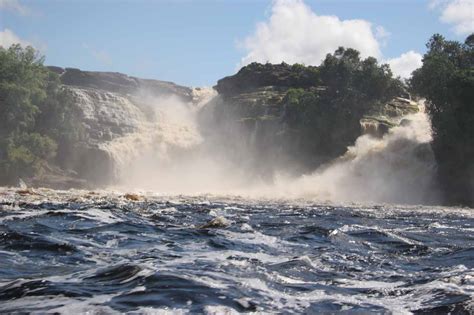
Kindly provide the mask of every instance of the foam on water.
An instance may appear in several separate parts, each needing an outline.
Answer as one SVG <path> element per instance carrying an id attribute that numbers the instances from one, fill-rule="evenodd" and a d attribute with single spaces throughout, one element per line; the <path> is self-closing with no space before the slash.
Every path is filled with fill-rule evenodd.
<path id="1" fill-rule="evenodd" d="M 375 138 L 370 135 L 364 135 L 358 138 L 354 146 L 349 147 L 345 155 L 327 165 L 320 168 L 310 175 L 305 175 L 298 179 L 281 177 L 277 179 L 276 183 L 263 189 L 263 193 L 269 196 L 276 195 L 309 198 L 334 202 L 368 202 L 409 203 L 413 204 L 426 203 L 432 203 L 437 201 L 437 193 L 435 185 L 435 177 L 436 163 L 430 146 L 431 136 L 431 126 L 422 101 L 419 113 L 406 116 L 404 125 L 393 128 L 381 138 Z"/>
<path id="2" fill-rule="evenodd" d="M 93 194 L 83 191 L 69 191 L 37 190 L 41 195 L 19 195 L 12 189 L 0 188 L 0 218 L 12 218 L 0 222 L 0 312 L 116 313 L 131 312 L 262 312 L 316 313 L 321 312 L 432 313 L 441 312 L 468 313 L 473 311 L 474 279 L 474 238 L 471 232 L 474 227 L 474 214 L 471 209 L 411 206 L 331 206 L 307 200 L 253 200 L 236 197 L 186 196 L 159 197 L 154 195 L 139 196 L 141 201 L 129 201 L 117 192 L 100 192 Z M 203 229 L 199 227 L 218 217 L 224 217 L 230 224 Z"/>

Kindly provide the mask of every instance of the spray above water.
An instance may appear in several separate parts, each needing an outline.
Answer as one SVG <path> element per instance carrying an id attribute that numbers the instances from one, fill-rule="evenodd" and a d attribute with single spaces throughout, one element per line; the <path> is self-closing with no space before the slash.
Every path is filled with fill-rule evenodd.
<path id="1" fill-rule="evenodd" d="M 185 104 L 176 97 L 155 98 L 147 98 L 145 97 L 140 100 L 145 107 L 144 111 L 148 114 L 147 119 L 142 121 L 138 127 L 136 132 L 131 133 L 104 144 L 102 148 L 106 150 L 115 162 L 116 168 L 116 174 L 118 178 L 125 178 L 134 174 L 130 172 L 130 167 L 137 165 L 144 156 L 152 155 L 162 161 L 165 161 L 171 158 L 169 151 L 175 149 L 186 150 L 196 146 L 203 141 L 194 122 L 195 109 L 191 108 L 191 105 Z"/>
<path id="2" fill-rule="evenodd" d="M 400 203 L 430 203 L 436 200 L 436 190 L 434 186 L 434 180 L 436 163 L 430 146 L 431 136 L 431 127 L 428 116 L 424 111 L 424 105 L 421 101 L 419 113 L 407 115 L 402 121 L 401 125 L 393 128 L 381 138 L 375 138 L 369 135 L 363 135 L 357 139 L 354 146 L 349 147 L 345 155 L 326 166 L 321 167 L 312 174 L 290 181 L 280 178 L 275 185 L 278 192 L 297 197 L 308 197 L 335 202 L 377 202 Z"/>
<path id="3" fill-rule="evenodd" d="M 143 122 L 138 131 L 116 139 L 110 142 L 104 147 L 115 162 L 115 171 L 117 179 L 116 188 L 131 190 L 144 190 L 175 194 L 186 193 L 224 192 L 231 188 L 236 181 L 236 173 L 231 171 L 232 167 L 214 151 L 202 136 L 197 116 L 202 109 L 217 93 L 211 88 L 201 88 L 193 90 L 193 103 L 187 103 L 176 97 L 166 97 L 158 98 L 143 94 L 138 97 L 137 101 L 144 110 L 149 113 L 147 121 Z"/>
<path id="4" fill-rule="evenodd" d="M 121 189 L 153 191 L 168 194 L 236 194 L 255 197 L 298 198 L 308 198 L 321 201 L 342 202 L 374 202 L 411 203 L 434 202 L 436 196 L 434 187 L 435 161 L 430 147 L 431 135 L 431 126 L 422 102 L 419 103 L 420 113 L 406 115 L 399 126 L 393 128 L 380 139 L 367 134 L 360 136 L 344 155 L 310 174 L 296 177 L 282 176 L 287 173 L 285 169 L 277 170 L 272 182 L 263 183 L 255 178 L 252 168 L 245 167 L 245 162 L 237 163 L 229 157 L 228 153 L 222 151 L 229 145 L 204 137 L 202 129 L 211 130 L 214 126 L 202 126 L 203 119 L 198 120 L 198 115 L 216 94 L 212 89 L 194 90 L 194 102 L 188 104 L 174 97 L 160 98 L 141 97 L 140 103 L 145 104 L 149 119 L 140 126 L 139 131 L 114 140 L 105 147 L 116 163 L 117 187 Z M 215 133 L 220 133 L 216 126 Z"/>

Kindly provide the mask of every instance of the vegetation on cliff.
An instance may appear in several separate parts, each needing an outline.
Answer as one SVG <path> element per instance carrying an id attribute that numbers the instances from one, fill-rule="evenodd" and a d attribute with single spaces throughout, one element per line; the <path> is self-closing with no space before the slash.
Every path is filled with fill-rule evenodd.
<path id="1" fill-rule="evenodd" d="M 433 147 L 438 165 L 439 181 L 444 188 L 448 202 L 474 205 L 474 68 L 474 34 L 470 35 L 463 44 L 456 41 L 445 40 L 441 35 L 435 34 L 426 45 L 428 49 L 423 59 L 423 66 L 414 72 L 411 81 L 411 86 L 414 92 L 427 99 L 427 108 L 431 119 L 433 131 Z"/>
<path id="2" fill-rule="evenodd" d="M 275 86 L 288 88 L 292 87 L 299 88 L 308 88 L 312 86 L 320 85 L 319 67 L 311 66 L 306 66 L 299 64 L 290 65 L 285 63 L 279 64 L 262 64 L 254 62 L 240 69 L 237 74 L 219 80 L 217 85 L 214 87 L 220 94 L 227 95 L 233 95 L 241 93 L 261 87 L 270 86 Z"/>
<path id="3" fill-rule="evenodd" d="M 19 45 L 13 45 L 7 49 L 0 47 L 0 115 L 1 119 L 0 130 L 0 184 L 12 184 L 20 177 L 31 177 L 39 175 L 49 168 L 49 164 L 61 164 L 65 158 L 72 144 L 79 136 L 79 126 L 72 118 L 72 101 L 67 92 L 61 87 L 58 75 L 48 70 L 43 64 L 44 59 L 31 47 L 23 48 Z"/>
<path id="4" fill-rule="evenodd" d="M 312 171 L 318 166 L 345 153 L 346 149 L 362 134 L 361 121 L 363 117 L 376 116 L 386 110 L 387 103 L 397 97 L 405 94 L 402 82 L 393 76 L 389 66 L 384 64 L 380 65 L 374 57 L 362 59 L 358 51 L 341 47 L 332 54 L 328 54 L 320 66 L 289 65 L 284 63 L 278 65 L 253 63 L 241 69 L 236 75 L 219 80 L 216 89 L 224 98 L 224 106 L 216 108 L 218 117 L 223 117 L 222 111 L 224 107 L 238 116 L 251 128 L 256 131 L 256 146 L 260 156 L 269 156 L 265 163 L 266 168 L 270 160 L 279 155 L 285 155 L 283 164 L 290 159 L 298 164 L 301 171 Z M 266 152 L 276 147 L 276 152 Z M 377 123 L 386 123 L 381 118 Z M 254 121 L 254 126 L 248 123 Z"/>
<path id="5" fill-rule="evenodd" d="M 306 157 L 324 157 L 323 162 L 343 154 L 348 146 L 353 144 L 356 139 L 361 133 L 360 120 L 370 113 L 380 111 L 386 103 L 394 98 L 403 94 L 403 87 L 401 82 L 393 77 L 388 65 L 378 65 L 376 58 L 361 59 L 358 50 L 340 48 L 333 54 L 329 54 L 319 68 L 319 82 L 325 89 L 290 89 L 283 101 L 286 111 L 284 120 L 295 134 L 298 146 L 294 152 L 305 152 Z"/>

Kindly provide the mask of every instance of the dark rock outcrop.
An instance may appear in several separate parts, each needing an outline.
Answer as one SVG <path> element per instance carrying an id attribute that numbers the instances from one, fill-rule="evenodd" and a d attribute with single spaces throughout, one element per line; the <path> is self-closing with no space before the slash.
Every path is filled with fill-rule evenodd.
<path id="1" fill-rule="evenodd" d="M 312 95 L 315 99 L 326 100 L 337 97 L 338 91 L 330 91 L 328 87 L 321 84 L 318 67 L 307 67 L 297 64 L 292 66 L 284 63 L 275 65 L 254 63 L 241 69 L 237 74 L 220 79 L 214 88 L 219 92 L 219 98 L 214 101 L 215 128 L 219 129 L 229 146 L 228 150 L 236 153 L 232 155 L 237 160 L 253 161 L 254 172 L 264 177 L 272 177 L 273 171 L 288 165 L 296 166 L 290 172 L 302 173 L 313 170 L 317 167 L 343 154 L 348 145 L 352 145 L 357 137 L 367 133 L 380 138 L 391 128 L 400 124 L 403 116 L 419 111 L 416 103 L 405 97 L 410 97 L 405 93 L 387 102 L 371 107 L 361 114 L 360 119 L 350 123 L 346 120 L 326 122 L 328 129 L 322 130 L 327 134 L 313 134 L 313 140 L 307 138 L 303 140 L 303 132 L 312 124 L 322 123 L 310 118 L 300 117 L 300 124 L 296 127 L 291 123 L 294 112 L 303 111 L 297 107 L 289 111 L 288 91 L 296 89 Z M 236 142 L 243 152 L 252 152 L 253 156 L 243 156 L 241 152 L 235 152 Z M 339 133 L 344 141 L 333 141 L 332 138 Z"/>
<path id="2" fill-rule="evenodd" d="M 227 96 L 237 95 L 249 91 L 268 86 L 278 87 L 284 90 L 293 87 L 306 88 L 318 86 L 319 80 L 317 67 L 307 67 L 297 64 L 293 65 L 289 65 L 285 63 L 277 64 L 265 64 L 253 63 L 240 70 L 237 74 L 220 79 L 215 87 L 219 94 Z"/>
<path id="3" fill-rule="evenodd" d="M 86 88 L 90 88 L 127 95 L 128 94 L 137 94 L 143 92 L 149 93 L 153 96 L 159 96 L 176 95 L 183 99 L 183 101 L 192 101 L 192 89 L 171 82 L 147 79 L 142 79 L 115 72 L 100 72 L 84 71 L 73 68 L 63 68 L 52 66 L 48 66 L 50 70 L 60 75 L 61 81 L 64 85 L 81 87 Z"/>

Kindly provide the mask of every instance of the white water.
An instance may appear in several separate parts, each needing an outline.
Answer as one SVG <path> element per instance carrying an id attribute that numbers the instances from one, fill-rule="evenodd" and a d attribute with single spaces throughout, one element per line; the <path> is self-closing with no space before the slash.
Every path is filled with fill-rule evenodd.
<path id="1" fill-rule="evenodd" d="M 175 97 L 167 97 L 147 101 L 147 106 L 151 106 L 150 114 L 154 117 L 149 117 L 138 126 L 137 131 L 103 144 L 102 148 L 108 152 L 117 163 L 117 169 L 119 177 L 125 177 L 129 176 L 129 168 L 140 161 L 145 156 L 152 155 L 162 161 L 166 161 L 171 158 L 169 151 L 174 149 L 189 150 L 197 146 L 203 141 L 195 123 L 195 115 L 197 108 L 193 108 L 192 105 L 185 104 Z"/>
<path id="2" fill-rule="evenodd" d="M 436 197 L 434 182 L 436 164 L 429 144 L 432 138 L 430 121 L 424 110 L 424 105 L 420 102 L 420 112 L 404 117 L 409 123 L 393 128 L 381 139 L 375 138 L 369 135 L 364 135 L 358 138 L 353 146 L 349 147 L 345 155 L 335 161 L 328 166 L 322 167 L 310 175 L 304 176 L 295 180 L 280 178 L 273 187 L 268 188 L 267 193 L 271 194 L 275 190 L 282 194 L 297 197 L 308 197 L 335 202 L 380 202 L 403 203 L 417 203 L 434 202 Z"/>
<path id="3" fill-rule="evenodd" d="M 176 194 L 183 193 L 212 192 L 221 192 L 236 188 L 235 184 L 238 176 L 231 165 L 217 155 L 206 145 L 198 124 L 198 113 L 208 101 L 216 95 L 215 90 L 208 88 L 193 90 L 193 103 L 184 103 L 175 97 L 153 98 L 146 95 L 140 95 L 140 102 L 145 105 L 152 115 L 135 132 L 109 142 L 102 146 L 116 162 L 116 171 L 118 179 L 117 188 L 131 190 L 150 190 Z"/>
<path id="4" fill-rule="evenodd" d="M 433 180 L 435 164 L 429 144 L 431 140 L 431 130 L 429 121 L 420 102 L 421 112 L 404 117 L 409 123 L 393 128 L 381 139 L 366 135 L 359 137 L 354 145 L 348 148 L 347 153 L 329 165 L 320 168 L 312 174 L 296 178 L 290 178 L 280 175 L 271 184 L 252 181 L 253 176 L 241 165 L 235 165 L 222 157 L 226 156 L 218 153 L 215 142 L 211 149 L 200 132 L 197 120 L 197 113 L 214 94 L 210 89 L 195 90 L 195 95 L 198 105 L 184 104 L 175 98 L 145 99 L 145 103 L 152 109 L 153 117 L 140 125 L 138 131 L 102 145 L 117 162 L 117 173 L 120 180 L 117 185 L 120 189 L 158 191 L 164 193 L 189 194 L 209 193 L 222 194 L 237 194 L 250 196 L 306 198 L 332 202 L 380 202 L 413 203 L 434 202 L 435 194 Z"/>

